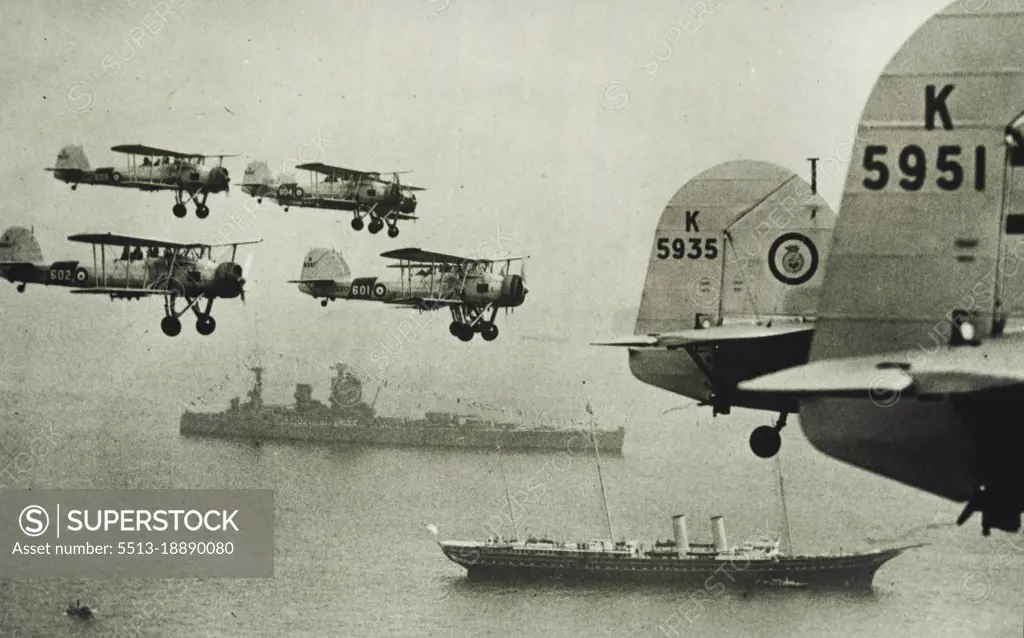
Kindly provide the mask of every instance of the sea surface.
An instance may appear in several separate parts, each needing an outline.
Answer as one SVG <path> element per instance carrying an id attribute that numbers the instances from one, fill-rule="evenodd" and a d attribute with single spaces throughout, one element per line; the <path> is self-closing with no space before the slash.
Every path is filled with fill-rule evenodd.
<path id="1" fill-rule="evenodd" d="M 930 543 L 887 564 L 877 575 L 873 592 L 857 595 L 786 590 L 744 592 L 727 586 L 723 593 L 706 601 L 679 587 L 623 585 L 509 585 L 468 583 L 462 569 L 446 560 L 423 523 L 437 524 L 443 538 L 482 539 L 496 529 L 512 532 L 497 458 L 494 452 L 338 447 L 180 438 L 177 411 L 158 399 L 95 400 L 73 392 L 42 400 L 24 382 L 1 394 L 0 467 L 22 451 L 35 450 L 31 464 L 22 462 L 14 474 L 20 488 L 271 488 L 276 490 L 275 575 L 273 579 L 0 581 L 0 636 L 753 636 L 1020 636 L 1024 614 L 1024 538 L 998 533 L 983 539 L 976 519 L 959 529 L 953 523 L 959 507 L 847 467 L 816 453 L 794 424 L 785 430 L 782 464 L 793 544 L 797 553 L 847 551 L 907 543 Z M 746 447 L 747 433 L 761 418 L 714 419 L 693 407 L 629 423 L 623 456 L 601 458 L 614 534 L 648 543 L 671 536 L 670 515 L 687 513 L 691 540 L 710 540 L 709 516 L 723 514 L 731 542 L 782 529 L 774 463 L 755 459 Z M 605 537 L 606 525 L 593 457 L 554 453 L 503 453 L 501 461 L 517 503 L 516 519 L 520 532 L 569 539 Z M 99 610 L 95 621 L 79 622 L 61 612 L 75 598 Z"/>

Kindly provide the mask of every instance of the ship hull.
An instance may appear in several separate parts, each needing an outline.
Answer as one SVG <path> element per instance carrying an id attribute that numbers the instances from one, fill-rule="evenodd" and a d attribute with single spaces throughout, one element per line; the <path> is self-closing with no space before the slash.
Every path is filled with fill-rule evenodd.
<path id="1" fill-rule="evenodd" d="M 224 414 L 185 412 L 181 417 L 179 430 L 181 435 L 234 439 L 304 441 L 376 446 L 493 449 L 500 443 L 503 450 L 556 450 L 576 454 L 585 454 L 594 451 L 589 433 L 581 430 L 527 429 L 506 430 L 482 427 L 454 427 L 410 424 L 399 426 L 362 424 L 354 421 L 302 419 L 273 414 L 245 413 L 240 410 L 238 414 Z M 614 431 L 597 430 L 597 440 L 601 454 L 621 455 L 625 431 L 620 428 Z"/>
<path id="2" fill-rule="evenodd" d="M 442 547 L 449 559 L 465 568 L 469 579 L 475 581 L 507 581 L 530 582 L 544 581 L 593 582 L 670 583 L 682 586 L 719 590 L 731 587 L 771 587 L 790 586 L 820 589 L 848 589 L 867 590 L 871 588 L 875 574 L 885 563 L 901 554 L 905 548 L 856 555 L 807 557 L 781 557 L 777 560 L 765 559 L 746 559 L 742 557 L 677 559 L 599 555 L 507 555 L 474 547 L 446 546 Z"/>

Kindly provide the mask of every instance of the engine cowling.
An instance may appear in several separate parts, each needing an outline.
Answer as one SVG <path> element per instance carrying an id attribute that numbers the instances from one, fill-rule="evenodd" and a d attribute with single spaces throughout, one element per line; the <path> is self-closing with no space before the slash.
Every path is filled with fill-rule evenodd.
<path id="1" fill-rule="evenodd" d="M 245 281 L 243 277 L 243 269 L 239 264 L 232 262 L 225 262 L 217 265 L 214 274 L 214 285 L 217 296 L 229 298 L 239 296 L 242 292 Z"/>
<path id="2" fill-rule="evenodd" d="M 505 278 L 502 284 L 501 295 L 501 301 L 502 305 L 514 307 L 520 305 L 524 302 L 527 291 L 523 277 L 519 275 L 512 275 Z"/>

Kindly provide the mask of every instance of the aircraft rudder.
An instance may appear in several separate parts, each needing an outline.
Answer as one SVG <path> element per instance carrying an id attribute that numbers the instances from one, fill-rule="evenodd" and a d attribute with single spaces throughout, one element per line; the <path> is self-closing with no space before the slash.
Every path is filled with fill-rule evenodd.
<path id="1" fill-rule="evenodd" d="M 351 274 L 347 263 L 339 251 L 325 248 L 317 247 L 309 250 L 304 258 L 301 279 L 320 279 L 341 280 L 346 278 Z"/>
<path id="2" fill-rule="evenodd" d="M 0 237 L 0 261 L 15 262 L 42 263 L 43 259 L 42 251 L 38 242 L 35 238 L 32 230 L 22 227 L 15 226 L 7 229 Z"/>
<path id="3" fill-rule="evenodd" d="M 55 169 L 74 170 L 90 170 L 90 165 L 82 145 L 65 145 L 58 153 L 55 165 Z"/>

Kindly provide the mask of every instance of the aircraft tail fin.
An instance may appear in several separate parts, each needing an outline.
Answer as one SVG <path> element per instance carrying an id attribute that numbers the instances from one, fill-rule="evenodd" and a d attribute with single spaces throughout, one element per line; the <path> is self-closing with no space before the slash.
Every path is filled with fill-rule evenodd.
<path id="1" fill-rule="evenodd" d="M 816 312 L 818 292 L 836 213 L 805 181 L 787 169 L 765 162 L 743 160 L 723 163 L 699 174 L 675 193 L 660 218 L 653 243 L 634 334 L 647 335 L 714 326 L 727 318 L 769 319 L 782 316 L 812 317 Z"/>
<path id="2" fill-rule="evenodd" d="M 37 264 L 43 261 L 42 252 L 32 230 L 21 227 L 9 227 L 0 238 L 0 263 L 6 262 L 11 263 L 28 263 Z"/>
<path id="3" fill-rule="evenodd" d="M 349 278 L 350 274 L 349 267 L 339 251 L 323 248 L 312 248 L 305 256 L 300 277 L 301 280 L 327 280 L 340 281 Z"/>
<path id="4" fill-rule="evenodd" d="M 273 175 L 266 161 L 258 160 L 249 163 L 246 167 L 241 187 L 243 192 L 254 196 L 261 192 L 262 187 L 270 187 L 273 183 Z"/>
<path id="5" fill-rule="evenodd" d="M 57 156 L 55 166 L 55 170 L 81 170 L 85 171 L 90 169 L 90 165 L 82 145 L 67 145 L 60 150 Z"/>

